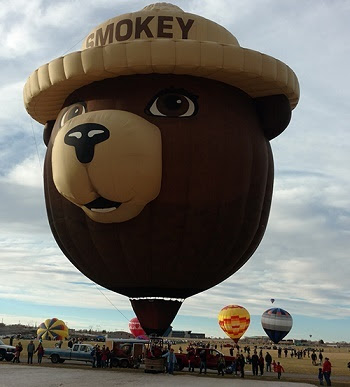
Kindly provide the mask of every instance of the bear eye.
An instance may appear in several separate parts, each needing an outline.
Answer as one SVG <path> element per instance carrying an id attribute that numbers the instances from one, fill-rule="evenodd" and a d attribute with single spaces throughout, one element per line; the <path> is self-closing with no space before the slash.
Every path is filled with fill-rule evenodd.
<path id="1" fill-rule="evenodd" d="M 86 111 L 86 105 L 84 102 L 80 102 L 72 105 L 67 108 L 60 121 L 60 128 L 64 125 L 71 119 L 75 117 L 85 113 Z"/>
<path id="2" fill-rule="evenodd" d="M 198 110 L 197 97 L 185 91 L 186 90 L 167 89 L 157 94 L 150 102 L 145 109 L 145 113 L 153 116 L 164 117 L 178 117 L 176 118 L 189 117 L 194 116 Z"/>

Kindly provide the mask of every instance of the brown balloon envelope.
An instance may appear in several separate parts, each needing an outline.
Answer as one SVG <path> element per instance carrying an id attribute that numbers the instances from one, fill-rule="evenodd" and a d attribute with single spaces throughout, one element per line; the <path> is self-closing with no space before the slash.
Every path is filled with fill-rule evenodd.
<path id="1" fill-rule="evenodd" d="M 293 71 L 279 60 L 240 46 L 236 38 L 223 27 L 198 15 L 190 14 L 171 4 L 158 3 L 147 6 L 141 11 L 116 17 L 95 28 L 85 39 L 82 51 L 71 53 L 42 66 L 30 76 L 24 88 L 24 99 L 27 111 L 37 121 L 45 124 L 44 140 L 47 145 L 44 173 L 46 206 L 51 230 L 62 251 L 81 272 L 100 285 L 129 297 L 141 325 L 147 334 L 162 334 L 170 325 L 184 299 L 214 286 L 235 273 L 250 257 L 258 246 L 266 229 L 273 189 L 273 160 L 269 142 L 286 128 L 299 98 L 299 83 Z"/>
<path id="2" fill-rule="evenodd" d="M 265 137 L 259 121 L 254 100 L 236 88 L 219 82 L 190 76 L 154 75 L 120 77 L 82 88 L 68 99 L 66 105 L 77 99 L 86 102 L 88 112 L 104 108 L 125 109 L 150 121 L 160 129 L 162 141 L 162 177 L 161 190 L 157 198 L 147 204 L 139 215 L 126 222 L 105 224 L 91 221 L 81 209 L 66 199 L 58 192 L 52 179 L 52 149 L 58 129 L 54 128 L 48 147 L 45 163 L 45 194 L 50 225 L 57 242 L 65 254 L 77 268 L 94 281 L 109 289 L 132 298 L 145 297 L 163 297 L 183 299 L 209 288 L 227 278 L 241 267 L 256 249 L 265 231 L 270 207 L 273 179 L 273 163 L 269 142 Z M 198 97 L 199 113 L 187 119 L 149 116 L 144 110 L 156 92 L 174 86 L 189 90 Z M 162 304 L 162 313 L 166 314 L 169 308 L 171 316 L 156 331 L 166 330 L 176 313 L 179 305 L 165 300 Z M 137 311 L 137 301 L 133 300 L 133 306 L 146 332 L 152 329 Z M 147 315 L 144 300 L 141 313 Z"/>

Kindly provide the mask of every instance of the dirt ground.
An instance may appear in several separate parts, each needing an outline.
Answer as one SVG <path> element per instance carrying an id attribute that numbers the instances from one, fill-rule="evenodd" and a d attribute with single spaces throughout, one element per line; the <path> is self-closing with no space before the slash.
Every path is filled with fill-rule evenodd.
<path id="1" fill-rule="evenodd" d="M 2 363 L 0 366 L 0 387 L 35 387 L 39 386 L 52 387 L 77 387 L 98 386 L 102 384 L 109 387 L 120 386 L 153 386 L 157 387 L 172 386 L 176 386 L 187 387 L 191 386 L 211 387 L 214 385 L 217 387 L 233 386 L 238 387 L 310 387 L 310 384 L 302 383 L 292 383 L 281 381 L 260 381 L 236 378 L 225 376 L 221 378 L 207 375 L 189 375 L 182 373 L 173 376 L 166 374 L 151 374 L 129 370 L 127 371 L 111 371 L 100 369 L 83 369 L 69 368 L 49 367 L 33 365 L 27 365 L 8 363 Z"/>

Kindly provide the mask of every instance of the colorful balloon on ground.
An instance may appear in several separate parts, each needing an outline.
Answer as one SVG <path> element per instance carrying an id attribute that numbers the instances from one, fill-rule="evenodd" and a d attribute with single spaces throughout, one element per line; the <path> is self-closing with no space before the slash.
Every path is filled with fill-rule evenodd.
<path id="1" fill-rule="evenodd" d="M 248 328 L 250 323 L 250 315 L 248 311 L 244 307 L 236 305 L 228 305 L 221 310 L 218 316 L 218 321 L 221 328 L 227 335 L 237 343 L 238 341 Z"/>
<path id="2" fill-rule="evenodd" d="M 155 3 L 147 6 L 140 11 L 110 18 L 92 30 L 84 41 L 82 50 L 68 54 L 40 67 L 29 77 L 24 90 L 25 107 L 31 116 L 44 125 L 44 140 L 47 147 L 44 170 L 45 200 L 51 230 L 61 250 L 78 269 L 93 281 L 111 290 L 129 297 L 134 311 L 146 333 L 163 334 L 174 319 L 184 299 L 210 288 L 228 278 L 244 265 L 258 247 L 266 229 L 272 197 L 274 168 L 270 140 L 286 129 L 299 98 L 299 84 L 294 72 L 284 63 L 269 56 L 240 46 L 235 36 L 219 24 L 166 3 Z"/>
<path id="3" fill-rule="evenodd" d="M 291 315 L 286 311 L 280 308 L 271 308 L 264 312 L 261 319 L 261 323 L 263 328 L 270 339 L 276 344 L 280 341 L 289 333 L 291 329 L 293 324 L 293 320 Z"/>
<path id="4" fill-rule="evenodd" d="M 68 328 L 64 322 L 63 321 L 56 318 L 51 318 L 53 319 L 48 319 L 41 323 L 37 330 L 37 337 L 38 339 L 49 340 L 61 340 L 65 339 L 68 335 Z"/>
<path id="5" fill-rule="evenodd" d="M 132 335 L 136 338 L 146 337 L 146 334 L 141 325 L 137 317 L 133 318 L 132 318 L 129 323 L 129 329 Z"/>

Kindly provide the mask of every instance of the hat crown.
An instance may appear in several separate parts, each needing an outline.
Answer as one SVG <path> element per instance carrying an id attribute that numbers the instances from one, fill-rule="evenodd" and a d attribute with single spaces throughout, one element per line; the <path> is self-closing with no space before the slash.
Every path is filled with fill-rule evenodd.
<path id="1" fill-rule="evenodd" d="M 156 3 L 145 6 L 142 10 L 143 11 L 165 11 L 180 12 L 184 13 L 184 11 L 179 7 L 170 3 L 162 2 L 158 2 L 160 3 Z"/>
<path id="2" fill-rule="evenodd" d="M 137 12 L 117 16 L 106 21 L 92 30 L 83 43 L 82 50 L 90 48 L 123 42 L 165 39 L 180 40 L 191 40 L 205 42 L 212 42 L 239 46 L 237 39 L 230 32 L 220 25 L 212 21 L 195 14 L 187 13 L 177 6 L 167 3 L 156 3 L 147 6 Z"/>
<path id="3" fill-rule="evenodd" d="M 66 98 L 74 91 L 95 81 L 126 75 L 158 73 L 163 74 L 181 74 L 212 79 L 237 87 L 253 98 L 283 94 L 289 99 L 291 109 L 295 108 L 299 99 L 299 85 L 296 75 L 286 64 L 274 58 L 256 51 L 241 47 L 235 37 L 222 26 L 203 17 L 182 11 L 179 7 L 166 3 L 156 3 L 145 7 L 140 11 L 115 17 L 96 27 L 85 40 L 81 51 L 71 53 L 45 64 L 32 73 L 25 85 L 23 93 L 25 105 L 29 114 L 39 122 L 44 124 L 48 121 L 56 119 Z"/>

